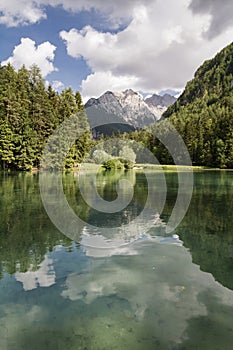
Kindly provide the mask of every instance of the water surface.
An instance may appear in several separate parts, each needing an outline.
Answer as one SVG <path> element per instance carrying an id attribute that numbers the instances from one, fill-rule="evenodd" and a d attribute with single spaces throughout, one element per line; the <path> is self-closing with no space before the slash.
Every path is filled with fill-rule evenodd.
<path id="1" fill-rule="evenodd" d="M 134 198 L 125 209 L 113 215 L 100 213 L 89 206 L 81 197 L 77 176 L 73 174 L 64 175 L 63 182 L 67 198 L 74 211 L 85 221 L 97 227 L 93 230 L 86 226 L 80 227 L 75 241 L 70 240 L 53 226 L 44 209 L 39 195 L 38 174 L 0 174 L 0 181 L 0 274 L 0 350 L 43 349 L 85 349 L 92 350 L 117 349 L 121 350 L 136 349 L 231 349 L 233 340 L 233 221 L 232 217 L 233 201 L 233 172 L 195 172 L 193 198 L 186 216 L 175 232 L 167 236 L 164 229 L 176 200 L 177 188 L 177 174 L 166 173 L 168 191 L 165 205 L 161 216 L 156 210 L 156 198 L 153 212 L 148 212 L 137 221 L 133 222 L 143 210 L 148 194 L 145 176 L 139 172 L 100 174 L 97 180 L 99 194 L 108 201 L 116 199 L 116 183 L 121 177 L 132 181 L 134 189 Z M 150 172 L 158 193 L 159 174 Z M 93 194 L 87 180 L 85 192 L 93 202 Z M 128 223 L 132 223 L 129 230 L 124 229 Z"/>

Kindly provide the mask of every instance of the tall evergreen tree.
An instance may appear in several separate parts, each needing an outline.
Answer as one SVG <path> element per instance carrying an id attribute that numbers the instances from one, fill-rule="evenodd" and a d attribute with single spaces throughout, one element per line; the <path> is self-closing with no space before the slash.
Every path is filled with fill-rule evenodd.
<path id="1" fill-rule="evenodd" d="M 23 66 L 17 73 L 10 64 L 0 68 L 0 168 L 26 170 L 39 166 L 42 153 L 48 138 L 59 125 L 68 118 L 73 115 L 78 115 L 78 122 L 69 126 L 69 132 L 77 132 L 80 137 L 75 143 L 69 153 L 66 160 L 65 167 L 73 167 L 73 163 L 82 160 L 89 146 L 90 130 L 80 94 L 77 92 L 74 94 L 71 88 L 64 90 L 60 95 L 49 86 L 47 90 L 39 68 L 35 64 L 28 70 Z"/>

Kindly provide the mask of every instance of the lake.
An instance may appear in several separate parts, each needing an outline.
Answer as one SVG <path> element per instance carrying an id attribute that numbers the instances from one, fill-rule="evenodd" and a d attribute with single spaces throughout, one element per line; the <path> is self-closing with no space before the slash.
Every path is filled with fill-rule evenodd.
<path id="1" fill-rule="evenodd" d="M 184 219 L 172 233 L 166 233 L 166 226 L 175 204 L 178 188 L 178 181 L 176 172 L 165 172 L 167 194 L 161 215 L 157 207 L 158 198 L 164 197 L 160 191 L 161 173 L 153 171 L 149 172 L 149 177 L 157 196 L 148 196 L 147 180 L 142 171 L 114 172 L 100 172 L 96 180 L 97 193 L 94 192 L 87 172 L 83 186 L 85 201 L 82 196 L 78 175 L 73 173 L 63 175 L 63 185 L 68 203 L 77 216 L 82 219 L 73 238 L 60 232 L 50 220 L 41 200 L 38 174 L 16 173 L 0 174 L 0 210 L 1 214 L 0 229 L 0 350 L 72 349 L 93 350 L 208 349 L 232 349 L 233 333 L 233 171 L 194 171 L 194 184 L 192 200 Z M 134 192 L 132 200 L 121 210 L 111 213 L 104 213 L 95 209 L 97 194 L 110 203 L 117 198 L 116 185 L 122 178 L 130 181 Z M 124 201 L 129 197 L 130 186 L 123 182 L 121 194 Z M 143 211 L 148 197 L 150 202 L 150 210 Z M 60 213 L 61 222 L 66 223 L 66 218 Z M 57 177 L 53 173 L 51 182 Z"/>

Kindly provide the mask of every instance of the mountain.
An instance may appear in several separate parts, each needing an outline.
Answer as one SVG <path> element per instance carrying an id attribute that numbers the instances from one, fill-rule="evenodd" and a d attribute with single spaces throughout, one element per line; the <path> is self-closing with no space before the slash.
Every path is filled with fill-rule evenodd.
<path id="1" fill-rule="evenodd" d="M 212 59 L 205 61 L 197 70 L 194 76 L 194 79 L 188 82 L 184 91 L 174 104 L 165 111 L 162 118 L 168 118 L 172 122 L 183 138 L 188 148 L 191 157 L 194 164 L 213 166 L 224 168 L 233 168 L 233 42 L 221 51 Z"/>
<path id="2" fill-rule="evenodd" d="M 165 107 L 169 107 L 171 105 L 176 102 L 176 98 L 175 97 L 167 93 L 162 96 L 154 94 L 150 97 L 145 99 L 145 102 L 149 105 Z"/>
<path id="3" fill-rule="evenodd" d="M 97 125 L 106 124 L 118 124 L 122 125 L 118 128 L 122 131 L 132 131 L 132 129 L 139 129 L 152 124 L 160 119 L 163 112 L 166 110 L 167 106 L 174 102 L 176 99 L 169 95 L 160 96 L 154 95 L 150 98 L 145 100 L 137 93 L 130 89 L 128 89 L 123 92 L 114 92 L 108 91 L 98 98 L 97 99 L 93 98 L 89 99 L 85 105 L 86 110 L 89 122 L 92 128 L 96 128 Z"/>

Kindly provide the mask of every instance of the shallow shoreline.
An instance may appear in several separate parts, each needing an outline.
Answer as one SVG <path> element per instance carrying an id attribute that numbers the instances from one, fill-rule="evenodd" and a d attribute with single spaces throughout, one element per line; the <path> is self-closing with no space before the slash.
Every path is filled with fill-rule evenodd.
<path id="1" fill-rule="evenodd" d="M 126 170 L 121 168 L 121 171 L 137 171 L 152 170 L 177 172 L 178 171 L 233 171 L 233 168 L 215 168 L 204 166 L 198 166 L 178 165 L 156 164 L 138 164 L 136 163 L 134 167 L 131 169 Z M 78 167 L 74 167 L 70 169 L 64 169 L 63 172 L 77 172 L 82 169 L 83 170 L 94 171 L 99 169 L 103 169 L 104 172 L 105 170 L 100 164 L 86 163 L 81 163 Z M 36 174 L 40 172 L 40 168 L 31 168 L 33 169 L 23 170 L 18 170 L 4 169 L 6 170 L 0 169 L 1 174 L 2 173 L 19 173 L 19 172 Z M 120 169 L 115 169 L 119 171 Z M 56 171 L 58 170 L 54 170 L 52 171 Z"/>

